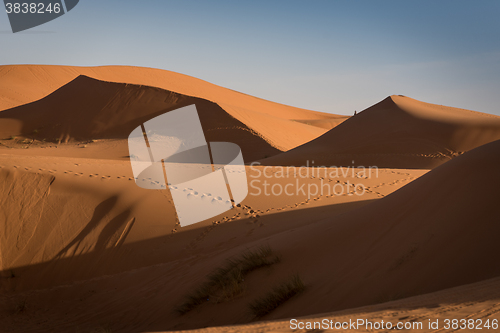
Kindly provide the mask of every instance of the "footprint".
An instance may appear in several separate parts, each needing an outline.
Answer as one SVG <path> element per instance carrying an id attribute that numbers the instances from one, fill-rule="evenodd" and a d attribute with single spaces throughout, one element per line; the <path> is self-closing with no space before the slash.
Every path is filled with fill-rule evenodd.
<path id="1" fill-rule="evenodd" d="M 219 196 L 217 197 L 216 197 L 212 199 L 212 203 L 217 204 L 215 203 L 220 203 L 223 199 Z"/>

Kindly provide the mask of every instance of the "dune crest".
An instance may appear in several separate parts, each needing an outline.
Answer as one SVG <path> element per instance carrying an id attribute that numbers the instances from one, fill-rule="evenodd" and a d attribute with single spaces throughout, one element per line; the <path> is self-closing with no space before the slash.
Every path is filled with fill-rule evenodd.
<path id="1" fill-rule="evenodd" d="M 163 113 L 192 104 L 196 105 L 208 141 L 230 141 L 238 144 L 249 161 L 280 152 L 269 139 L 264 137 L 254 128 L 250 128 L 233 117 L 215 103 L 202 99 L 183 95 L 157 88 L 127 84 L 104 82 L 84 76 L 78 77 L 41 100 L 0 112 L 0 121 L 5 126 L 0 126 L 0 133 L 3 137 L 24 136 L 66 143 L 70 141 L 92 141 L 98 139 L 117 139 L 116 157 L 126 156 L 128 149 L 127 138 L 131 131 L 142 123 Z"/>
<path id="2" fill-rule="evenodd" d="M 275 148 L 283 152 L 313 139 L 339 123 L 339 116 L 330 114 L 302 109 L 268 101 L 215 85 L 202 80 L 177 73 L 158 69 L 121 66 L 86 67 L 53 66 L 39 65 L 11 65 L 9 66 L 0 66 L 0 88 L 2 92 L 0 99 L 0 110 L 10 109 L 42 99 L 82 75 L 101 81 L 154 87 L 182 95 L 206 100 L 217 104 L 231 116 L 244 124 L 270 143 Z M 309 120 L 325 120 L 319 126 L 315 126 L 314 122 L 307 124 Z M 261 157 L 273 155 L 264 152 Z"/>
<path id="3" fill-rule="evenodd" d="M 0 66 L 0 260 L 0 318 L 6 331 L 41 332 L 98 331 L 137 332 L 208 328 L 207 331 L 290 331 L 287 319 L 307 316 L 350 319 L 362 318 L 415 321 L 454 315 L 460 319 L 499 317 L 500 250 L 497 205 L 500 182 L 500 117 L 477 112 L 426 103 L 402 96 L 391 96 L 352 117 L 323 114 L 266 101 L 176 73 L 154 69 L 127 67 Z M 241 203 L 212 218 L 181 228 L 172 196 L 194 194 L 189 185 L 171 184 L 158 187 L 158 181 L 148 175 L 132 173 L 127 142 L 128 134 L 140 124 L 159 115 L 195 103 L 207 141 L 227 141 L 239 144 L 247 163 L 257 159 L 269 165 L 245 165 L 250 193 Z M 292 277 L 301 284 L 300 293 L 280 298 L 277 308 L 266 296 Z M 254 304 L 272 305 L 257 312 L 249 310 Z M 221 328 L 213 326 L 246 325 Z"/>
<path id="4" fill-rule="evenodd" d="M 307 159 L 315 161 L 316 165 L 350 165 L 354 159 L 356 165 L 375 165 L 379 167 L 402 168 L 433 168 L 469 150 L 492 141 L 500 139 L 500 117 L 483 113 L 426 103 L 402 96 L 390 96 L 347 120 L 316 139 L 296 148 L 263 161 L 263 163 L 271 165 L 303 165 Z"/>
<path id="5" fill-rule="evenodd" d="M 268 320 L 294 318 L 396 300 L 497 277 L 500 273 L 497 263 L 500 249 L 497 237 L 500 230 L 496 212 L 497 192 L 500 181 L 497 166 L 500 162 L 500 141 L 496 141 L 466 153 L 438 167 L 384 198 L 319 221 L 308 221 L 335 206 L 299 209 L 288 212 L 277 212 L 257 219 L 266 223 L 257 226 L 251 217 L 245 220 L 193 228 L 169 235 L 168 230 L 175 226 L 171 202 L 158 192 L 132 190 L 133 183 L 126 179 L 114 179 L 92 173 L 90 179 L 84 172 L 95 172 L 95 161 L 75 168 L 84 175 L 58 173 L 46 205 L 46 212 L 39 232 L 45 232 L 45 248 L 33 247 L 36 258 L 19 260 L 13 270 L 17 277 L 2 281 L 3 288 L 23 291 L 16 299 L 29 296 L 30 304 L 42 304 L 47 297 L 79 303 L 82 307 L 68 310 L 64 305 L 56 305 L 49 313 L 53 321 L 41 331 L 50 331 L 55 324 L 63 331 L 95 314 L 95 306 L 113 309 L 97 313 L 97 322 L 112 320 L 118 312 L 121 316 L 114 327 L 118 330 L 160 331 L 246 323 L 252 320 L 247 314 L 247 304 L 293 272 L 298 272 L 306 283 L 307 289 L 262 319 Z M 239 253 L 264 243 L 269 244 L 282 259 L 275 269 L 260 272 L 248 277 L 249 292 L 229 302 L 219 303 L 208 302 L 186 316 L 179 316 L 171 311 L 202 282 L 205 275 Z M 125 163 L 99 161 L 101 170 L 125 172 Z M 156 205 L 169 209 L 168 213 L 144 219 Z M 55 213 L 71 223 L 57 224 L 52 217 Z M 71 215 L 78 206 L 85 207 L 84 214 Z M 29 292 L 34 286 L 44 287 L 43 291 Z M 124 234 L 128 234 L 126 241 L 117 247 Z M 43 254 L 53 256 L 50 261 L 43 260 Z M 170 225 L 160 228 L 166 217 Z M 154 293 L 145 301 L 144 293 Z M 11 237 L 8 244 L 12 244 L 16 238 Z"/>

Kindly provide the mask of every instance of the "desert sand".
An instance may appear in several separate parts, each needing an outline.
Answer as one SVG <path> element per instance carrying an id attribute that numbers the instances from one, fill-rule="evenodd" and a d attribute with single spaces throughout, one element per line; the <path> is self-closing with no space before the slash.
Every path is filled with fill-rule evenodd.
<path id="1" fill-rule="evenodd" d="M 3 93 L 0 99 L 0 110 L 11 109 L 18 106 L 23 107 L 12 110 L 2 117 L 15 117 L 11 122 L 1 122 L 7 125 L 9 130 L 0 129 L 1 134 L 14 135 L 32 135 L 34 130 L 39 130 L 39 136 L 42 137 L 67 141 L 74 138 L 82 138 L 81 134 L 92 135 L 92 139 L 103 137 L 123 138 L 119 135 L 127 132 L 131 124 L 117 132 L 101 127 L 96 123 L 112 125 L 118 116 L 123 122 L 147 118 L 181 106 L 196 104 L 200 113 L 206 109 L 211 115 L 211 108 L 218 108 L 222 118 L 229 118 L 224 121 L 218 117 L 211 123 L 218 125 L 215 136 L 220 136 L 221 130 L 236 131 L 231 137 L 246 136 L 252 135 L 256 137 L 256 141 L 266 141 L 259 145 L 260 158 L 284 151 L 309 141 L 347 118 L 334 115 L 301 109 L 267 101 L 214 85 L 201 80 L 177 73 L 154 69 L 116 66 L 87 68 L 83 67 L 41 66 L 0 66 L 0 88 Z M 33 110 L 45 109 L 48 114 L 36 112 L 45 121 L 38 125 L 31 117 Z M 62 119 L 47 125 L 48 119 L 62 115 L 71 120 L 67 123 Z M 79 126 L 78 133 L 74 123 L 84 118 L 92 127 Z M 334 119 L 330 123 L 326 121 L 320 122 L 315 126 L 313 121 Z M 30 118 L 30 123 L 26 124 L 24 118 Z M 141 114 L 136 114 L 137 108 L 141 108 Z M 92 114 L 85 113 L 91 108 Z M 61 126 L 56 131 L 54 126 Z M 211 127 L 205 130 L 216 130 Z M 123 118 L 123 113 L 129 114 Z M 263 147 L 266 143 L 269 147 Z"/>
<path id="2" fill-rule="evenodd" d="M 172 72 L 150 69 L 119 67 L 4 66 L 0 68 L 0 164 L 0 310 L 1 332 L 157 332 L 194 329 L 204 332 L 289 332 L 291 318 L 307 321 L 357 319 L 414 322 L 440 319 L 440 328 L 415 330 L 425 332 L 450 331 L 443 328 L 444 319 L 500 319 L 498 217 L 496 207 L 500 177 L 497 172 L 500 161 L 500 117 L 420 102 L 407 97 L 392 96 L 351 118 L 294 108 L 269 102 Z M 137 187 L 128 159 L 127 136 L 137 125 L 164 112 L 195 103 L 208 141 L 227 141 L 239 144 L 247 163 L 258 159 L 261 165 L 246 165 L 250 193 L 239 206 L 206 221 L 180 228 L 170 192 L 184 189 L 148 190 Z M 268 246 L 281 260 L 249 272 L 240 283 L 243 289 L 228 300 L 210 296 L 184 315 L 176 311 L 205 280 L 211 272 L 262 246 Z M 296 273 L 305 283 L 305 289 L 262 317 L 254 316 L 247 305 Z M 291 184 L 291 195 L 264 193 L 264 181 L 279 189 Z M 285 166 L 301 166 L 307 161 L 316 163 L 299 169 Z M 305 193 L 297 190 L 300 185 L 309 190 Z M 363 166 L 379 166 L 371 170 Z"/>
<path id="3" fill-rule="evenodd" d="M 469 150 L 489 142 L 500 139 L 500 116 L 421 102 L 405 96 L 393 95 L 359 113 L 316 139 L 296 148 L 263 161 L 266 165 L 303 165 L 306 159 L 315 161 L 317 165 L 351 165 L 351 160 L 360 165 L 376 165 L 380 167 L 399 168 L 433 168 Z"/>

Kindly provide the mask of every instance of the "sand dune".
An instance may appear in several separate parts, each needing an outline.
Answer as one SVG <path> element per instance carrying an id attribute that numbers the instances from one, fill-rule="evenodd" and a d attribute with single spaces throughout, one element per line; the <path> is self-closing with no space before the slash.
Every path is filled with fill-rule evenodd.
<path id="1" fill-rule="evenodd" d="M 190 96 L 206 99 L 216 103 L 221 103 L 255 111 L 275 117 L 286 119 L 328 119 L 333 115 L 293 107 L 268 101 L 229 89 L 218 86 L 196 78 L 174 72 L 150 68 L 123 66 L 80 67 L 36 65 L 9 65 L 0 67 L 0 87 L 2 87 L 2 102 L 0 111 L 41 99 L 80 75 L 85 75 L 102 81 L 117 82 L 140 85 L 152 86 Z"/>
<path id="2" fill-rule="evenodd" d="M 15 155 L 0 155 L 0 198 L 4 219 L 0 219 L 0 228 L 7 230 L 1 237 L 0 248 L 1 270 L 5 271 L 8 277 L 12 270 L 16 276 L 11 285 L 2 285 L 7 289 L 20 290 L 51 287 L 70 282 L 173 261 L 191 256 L 195 253 L 211 252 L 216 243 L 225 242 L 226 238 L 235 236 L 245 243 L 287 230 L 292 227 L 312 223 L 384 197 L 426 172 L 403 170 L 381 170 L 378 177 L 362 180 L 366 187 L 366 194 L 360 197 L 347 192 L 338 195 L 318 194 L 309 197 L 305 194 L 273 196 L 257 195 L 253 188 L 240 207 L 198 224 L 183 228 L 179 227 L 170 193 L 166 190 L 144 190 L 135 184 L 129 161 L 44 156 L 31 156 Z M 247 176 L 253 180 L 266 181 L 283 186 L 290 182 L 295 182 L 295 178 L 269 179 L 276 170 L 266 170 L 262 167 L 247 168 Z M 311 176 L 299 179 L 302 184 L 320 184 L 321 179 Z M 350 173 L 345 177 L 341 177 L 331 182 L 355 183 L 356 179 Z M 239 246 L 238 241 L 229 247 Z M 229 229 L 219 230 L 219 225 Z M 185 248 L 193 249 L 185 254 Z M 287 220 L 294 215 L 294 221 Z M 131 247 L 136 249 L 130 254 Z"/>
<path id="3" fill-rule="evenodd" d="M 100 81 L 83 76 L 80 76 L 41 100 L 4 111 L 0 113 L 0 134 L 4 137 L 23 136 L 42 141 L 61 142 L 66 143 L 72 141 L 80 142 L 107 139 L 118 140 L 113 153 L 107 158 L 120 158 L 128 155 L 128 136 L 132 130 L 146 121 L 168 111 L 192 104 L 196 105 L 208 141 L 227 141 L 237 143 L 249 161 L 281 152 L 254 129 L 250 128 L 233 117 L 215 103 L 163 90 L 158 88 Z"/>
<path id="4" fill-rule="evenodd" d="M 500 140 L 475 149 L 435 169 L 385 198 L 359 209 L 302 230 L 296 240 L 307 246 L 308 255 L 304 254 L 303 248 L 289 248 L 288 256 L 295 258 L 294 267 L 303 267 L 304 272 L 314 271 L 316 267 L 322 267 L 320 275 L 311 274 L 311 284 L 318 284 L 317 294 L 304 295 L 300 302 L 308 304 L 307 314 L 324 311 L 326 306 L 332 309 L 347 308 L 405 296 L 411 296 L 495 277 L 500 274 L 500 268 L 494 264 L 499 258 L 500 244 L 495 240 L 500 228 L 495 208 L 500 177 L 495 169 L 500 162 Z M 293 236 L 289 235 L 274 243 L 292 243 Z M 317 256 L 311 261 L 311 253 L 324 253 Z M 320 296 L 321 289 L 326 295 Z M 326 261 L 332 265 L 323 265 Z"/>
<path id="5" fill-rule="evenodd" d="M 329 122 L 323 122 L 322 127 L 304 124 L 309 120 L 325 120 L 339 118 L 335 115 L 296 108 L 268 101 L 214 85 L 198 79 L 177 73 L 155 69 L 119 66 L 97 67 L 36 66 L 23 65 L 15 66 L 0 66 L 0 88 L 2 92 L 0 99 L 0 110 L 4 110 L 36 101 L 50 94 L 75 79 L 81 74 L 102 81 L 115 82 L 160 88 L 175 93 L 189 97 L 194 97 L 215 103 L 221 108 L 267 141 L 278 150 L 285 151 L 311 140 L 320 135 L 330 128 Z M 73 96 L 87 89 L 80 85 L 77 90 L 71 92 Z M 264 156 L 269 154 L 263 152 Z M 119 99 L 117 95 L 115 100 Z"/>
<path id="6" fill-rule="evenodd" d="M 334 116 L 336 117 L 326 119 L 322 119 L 302 120 L 298 119 L 296 121 L 310 125 L 326 129 L 331 129 L 339 125 L 346 120 L 350 118 L 350 116 Z"/>
<path id="7" fill-rule="evenodd" d="M 498 288 L 500 244 L 497 239 L 500 231 L 496 209 L 500 179 L 500 117 L 425 103 L 401 96 L 392 96 L 353 117 L 330 115 L 269 102 L 173 72 L 131 67 L 0 66 L 0 74 L 0 220 L 0 331 L 45 332 L 91 331 L 134 332 L 176 330 L 213 327 L 204 331 L 289 332 L 287 319 L 300 317 L 341 319 L 360 318 L 413 321 L 440 318 L 498 318 L 500 313 Z M 203 222 L 180 228 L 170 193 L 185 189 L 175 186 L 167 190 L 146 190 L 136 185 L 128 158 L 126 136 L 139 124 L 159 114 L 195 103 L 208 141 L 231 141 L 241 146 L 246 161 L 261 159 L 272 166 L 246 166 L 250 193 L 239 206 Z M 181 315 L 174 310 L 205 281 L 208 274 L 245 252 L 267 244 L 282 260 L 241 277 L 244 288 L 226 302 L 211 295 L 193 310 Z M 249 312 L 248 304 L 297 272 L 306 284 L 306 290 L 259 319 Z M 292 187 L 292 194 L 264 194 L 264 182 L 267 189 Z M 344 165 L 348 167 L 319 169 L 310 165 L 314 159 L 314 165 Z M 309 159 L 309 168 L 283 168 L 279 165 L 302 165 Z M 367 174 L 362 165 L 377 165 L 374 174 Z M 363 184 L 363 194 L 358 196 L 358 185 Z M 138 182 L 153 181 L 139 176 Z M 254 323 L 257 319 L 276 321 Z M 298 191 L 302 185 L 308 193 Z M 219 325 L 240 325 L 223 328 Z"/>
<path id="8" fill-rule="evenodd" d="M 410 325 L 403 331 L 429 333 L 439 331 L 445 331 L 446 320 L 471 320 L 475 323 L 487 323 L 491 326 L 493 320 L 500 320 L 500 277 L 485 281 L 448 289 L 441 291 L 384 303 L 341 311 L 297 318 L 304 330 L 315 331 L 327 330 L 328 326 L 324 327 L 324 320 L 333 321 L 333 325 L 347 323 L 360 319 L 373 325 L 383 323 L 390 323 L 396 328 L 398 324 L 403 325 Z M 296 323 L 289 320 L 276 320 L 274 321 L 260 322 L 243 325 L 219 327 L 214 327 L 184 332 L 195 332 L 204 333 L 224 331 L 229 333 L 236 332 L 272 332 L 281 333 L 293 331 Z M 358 328 L 338 329 L 344 332 L 387 332 L 389 329 L 375 329 L 367 325 L 362 325 Z M 429 327 L 429 322 L 440 325 L 436 327 Z M 311 327 L 306 329 L 308 323 Z M 474 331 L 471 329 L 467 330 L 460 331 Z"/>
<path id="9" fill-rule="evenodd" d="M 292 229 L 267 239 L 284 257 L 281 268 L 256 282 L 264 285 L 270 281 L 278 282 L 293 272 L 300 272 L 310 289 L 271 314 L 265 319 L 290 318 L 367 305 L 436 291 L 500 276 L 500 268 L 495 263 L 499 260 L 500 248 L 496 236 L 500 231 L 496 210 L 497 189 L 500 184 L 500 177 L 496 171 L 500 158 L 500 140 L 475 149 L 435 169 L 386 197 L 357 209 L 320 222 Z M 216 310 L 218 305 L 208 305 L 203 309 L 219 324 L 230 324 Z M 187 317 L 187 321 L 199 321 L 199 325 L 213 325 L 201 319 L 202 313 L 194 313 Z M 218 311 L 231 311 L 231 318 L 238 317 L 238 310 L 220 306 Z"/>
<path id="10" fill-rule="evenodd" d="M 380 167 L 405 168 L 432 168 L 471 149 L 492 141 L 500 139 L 500 117 L 472 111 L 425 103 L 402 96 L 391 96 L 344 122 L 318 138 L 294 149 L 268 159 L 262 162 L 271 165 L 305 165 L 306 159 L 315 161 L 316 165 L 350 165 L 354 159 L 356 165 L 376 165 Z"/>
<path id="11" fill-rule="evenodd" d="M 8 274 L 7 266 L 13 266 L 12 277 L 2 281 L 3 289 L 10 292 L 9 305 L 25 298 L 33 309 L 29 313 L 35 318 L 50 317 L 52 321 L 36 328 L 49 331 L 55 326 L 61 331 L 80 324 L 88 328 L 105 322 L 116 330 L 134 332 L 200 327 L 244 323 L 252 320 L 246 305 L 293 272 L 299 272 L 307 285 L 307 290 L 263 319 L 289 318 L 351 308 L 431 292 L 498 276 L 500 272 L 495 264 L 499 250 L 496 235 L 500 232 L 495 213 L 496 189 L 500 184 L 496 169 L 499 162 L 500 140 L 467 153 L 435 169 L 382 199 L 349 207 L 345 201 L 330 202 L 325 207 L 300 205 L 295 209 L 265 213 L 258 217 L 252 212 L 263 201 L 245 201 L 238 219 L 232 219 L 233 211 L 226 217 L 218 217 L 220 224 L 201 224 L 172 234 L 170 230 L 176 226 L 166 193 L 159 191 L 131 190 L 134 185 L 127 176 L 126 162 L 85 160 L 67 165 L 51 158 L 9 158 L 2 164 L 9 170 L 3 170 L 5 191 L 13 186 L 8 177 L 16 177 L 16 185 L 26 184 L 13 193 L 12 200 L 24 202 L 21 206 L 10 205 L 13 215 L 22 217 L 24 207 L 31 205 L 34 211 L 44 208 L 43 221 L 31 241 L 45 240 L 43 249 L 34 257 L 5 255 L 3 275 Z M 170 311 L 203 280 L 205 275 L 230 257 L 263 243 L 270 244 L 283 258 L 276 268 L 249 275 L 247 293 L 228 303 L 208 303 L 181 317 Z M 51 176 L 28 177 L 5 162 L 17 160 L 18 169 L 21 163 L 44 166 L 38 172 L 58 171 L 45 201 L 22 197 L 22 188 L 34 187 L 44 194 Z M 62 302 L 47 313 L 37 309 L 49 298 Z M 17 316 L 7 310 L 9 322 L 15 325 Z M 73 312 L 63 304 L 82 304 Z M 155 205 L 163 207 L 162 215 L 153 214 Z M 34 285 L 45 286 L 43 291 L 30 292 Z M 71 224 L 55 223 L 57 215 Z M 24 225 L 25 234 L 31 235 L 30 226 Z M 52 170 L 51 163 L 64 169 Z M 17 238 L 13 232 L 9 245 Z M 266 199 L 268 207 L 273 207 L 272 201 Z M 111 176 L 111 170 L 121 177 Z M 32 265 L 19 266 L 24 262 Z"/>
<path id="12" fill-rule="evenodd" d="M 471 151 L 433 170 L 383 199 L 329 219 L 300 228 L 295 228 L 267 239 L 284 257 L 281 268 L 255 282 L 264 285 L 270 281 L 278 282 L 293 272 L 300 272 L 309 286 L 308 290 L 271 314 L 265 319 L 291 318 L 378 303 L 431 292 L 496 277 L 500 275 L 500 268 L 494 263 L 499 260 L 500 246 L 496 239 L 500 227 L 495 209 L 500 178 L 495 168 L 500 162 L 500 140 Z M 217 310 L 217 305 L 208 305 L 201 311 L 210 314 L 210 318 L 221 318 L 216 324 L 229 324 Z M 198 321 L 200 326 L 213 324 L 202 319 L 203 313 L 193 313 L 183 322 Z M 236 318 L 240 312 L 220 305 L 218 311 L 230 311 L 231 315 L 227 317 Z"/>

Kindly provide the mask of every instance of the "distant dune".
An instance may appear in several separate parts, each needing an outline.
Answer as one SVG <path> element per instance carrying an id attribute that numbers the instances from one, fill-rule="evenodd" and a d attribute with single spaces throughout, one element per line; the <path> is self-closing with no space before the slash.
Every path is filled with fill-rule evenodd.
<path id="1" fill-rule="evenodd" d="M 267 214 L 258 218 L 247 214 L 252 208 L 242 208 L 228 214 L 248 212 L 237 219 L 218 218 L 222 225 L 205 224 L 170 234 L 169 229 L 176 226 L 169 194 L 133 188 L 134 184 L 126 177 L 127 163 L 114 161 L 67 160 L 40 159 L 41 175 L 8 167 L 0 172 L 3 185 L 0 192 L 7 220 L 19 223 L 2 223 L 1 228 L 9 231 L 2 236 L 3 275 L 12 274 L 12 278 L 2 280 L 1 287 L 6 292 L 20 291 L 13 299 L 27 298 L 32 306 L 41 307 L 48 299 L 59 300 L 49 311 L 53 321 L 37 328 L 41 331 L 64 331 L 76 325 L 90 325 L 87 319 L 97 308 L 106 310 L 93 317 L 93 323 L 114 321 L 116 329 L 128 331 L 179 329 L 244 323 L 252 320 L 247 314 L 247 304 L 293 273 L 298 271 L 307 285 L 306 291 L 281 306 L 263 319 L 293 318 L 389 301 L 485 280 L 499 275 L 500 245 L 496 239 L 500 230 L 496 210 L 500 177 L 496 171 L 500 161 L 500 140 L 473 150 L 435 169 L 384 198 L 340 213 L 335 213 L 336 204 L 324 208 L 303 206 L 291 210 Z M 184 316 L 179 316 L 171 310 L 196 288 L 208 273 L 232 256 L 260 244 L 268 244 L 283 257 L 277 267 L 248 276 L 249 292 L 229 302 L 206 304 Z M 15 163 L 30 163 L 30 159 L 14 158 Z M 272 198 L 267 198 L 267 207 L 277 207 Z M 77 304 L 81 307 L 67 309 L 63 304 Z M 29 292 L 35 286 L 44 287 L 41 291 Z M 45 169 L 52 163 L 61 170 Z M 316 220 L 329 212 L 332 217 Z M 12 326 L 16 317 L 7 317 Z M 31 310 L 33 316 L 43 315 Z"/>
<path id="2" fill-rule="evenodd" d="M 64 124 L 59 118 L 63 113 L 66 119 L 80 107 L 72 104 L 72 100 L 84 100 L 88 107 L 102 107 L 102 103 L 109 102 L 116 117 L 120 117 L 121 108 L 127 103 L 135 105 L 134 118 L 147 120 L 146 115 L 163 110 L 150 106 L 146 97 L 137 102 L 133 100 L 141 97 L 140 89 L 148 90 L 147 87 L 137 87 L 136 93 L 129 92 L 129 96 L 122 96 L 127 100 L 120 100 L 120 95 L 108 95 L 118 86 L 108 85 L 114 89 L 103 88 L 104 84 L 98 87 L 95 81 L 80 79 L 66 87 L 62 87 L 82 75 L 102 81 L 113 82 L 160 88 L 184 100 L 176 104 L 172 99 L 161 103 L 164 109 L 186 104 L 189 96 L 215 104 L 251 132 L 266 141 L 273 147 L 261 152 L 259 158 L 272 155 L 273 148 L 277 151 L 285 151 L 313 139 L 339 123 L 339 119 L 346 119 L 335 115 L 292 107 L 268 101 L 214 85 L 202 80 L 169 71 L 155 69 L 121 66 L 91 67 L 41 66 L 35 65 L 18 65 L 14 66 L 0 66 L 0 88 L 2 92 L 0 99 L 0 111 L 37 101 L 59 89 L 59 93 L 47 99 L 50 101 L 30 106 L 28 113 L 32 115 L 37 112 L 44 115 L 44 121 L 62 125 L 61 136 L 69 133 L 66 127 L 71 124 Z M 13 133 L 12 128 L 19 128 L 19 123 L 9 124 L 8 130 L 0 128 L 0 136 L 32 133 Z M 104 134 L 105 130 L 97 124 L 97 128 L 89 127 L 80 130 L 80 135 L 84 131 Z M 52 108 L 63 108 L 62 103 L 67 109 L 53 114 Z M 130 110 L 125 110 L 126 118 L 131 121 Z M 13 114 L 6 115 L 0 112 L 1 118 L 7 118 Z M 147 104 L 146 110 L 142 110 L 139 106 Z M 319 120 L 325 120 L 317 126 L 314 124 Z M 97 91 L 103 87 L 102 95 Z M 99 110 L 90 109 L 96 114 Z M 51 130 L 50 134 L 58 134 Z M 334 122 L 327 122 L 332 118 Z M 16 109 L 14 117 L 18 114 Z M 106 135 L 111 136 L 116 133 Z M 86 87 L 87 82 L 90 86 Z"/>
<path id="3" fill-rule="evenodd" d="M 206 328 L 205 332 L 290 332 L 287 318 L 312 317 L 416 322 L 436 318 L 500 319 L 500 254 L 498 204 L 500 181 L 500 117 L 472 111 L 424 103 L 404 96 L 392 96 L 350 118 L 290 107 L 256 98 L 174 72 L 132 67 L 0 66 L 0 315 L 2 332 L 141 332 Z M 245 166 L 250 194 L 238 205 L 218 216 L 181 228 L 171 193 L 192 193 L 186 184 L 151 191 L 136 185 L 155 182 L 147 176 L 134 177 L 128 155 L 127 138 L 131 130 L 155 116 L 191 104 L 196 104 L 207 141 L 231 141 L 241 146 L 246 163 L 256 159 L 270 166 Z M 259 318 L 248 307 L 295 274 L 299 274 L 306 288 Z M 196 292 L 215 270 L 218 289 Z M 240 271 L 220 269 L 246 252 Z M 190 312 L 175 311 L 185 300 L 194 300 Z M 255 250 L 268 245 L 273 255 Z M 310 168 L 279 167 L 304 165 L 308 160 Z M 378 166 L 368 171 L 356 166 Z M 344 168 L 311 168 L 324 165 Z"/>
<path id="4" fill-rule="evenodd" d="M 263 161 L 266 165 L 305 165 L 306 160 L 314 161 L 315 165 L 352 165 L 352 161 L 357 165 L 375 165 L 379 167 L 404 168 L 432 168 L 469 150 L 492 141 L 500 139 L 500 117 L 488 114 L 421 102 L 407 97 L 393 95 L 368 108 L 314 140 L 296 148 Z"/>
<path id="5" fill-rule="evenodd" d="M 168 111 L 192 104 L 196 105 L 204 130 L 207 141 L 227 141 L 237 143 L 241 148 L 246 159 L 250 161 L 281 152 L 257 131 L 259 126 L 251 128 L 239 121 L 215 103 L 202 99 L 179 94 L 157 88 L 127 84 L 104 82 L 84 76 L 80 76 L 41 100 L 0 112 L 0 132 L 4 138 L 19 135 L 58 142 L 83 141 L 102 139 L 127 139 L 132 130 L 146 121 Z M 127 155 L 127 140 L 120 140 L 117 157 Z"/>

